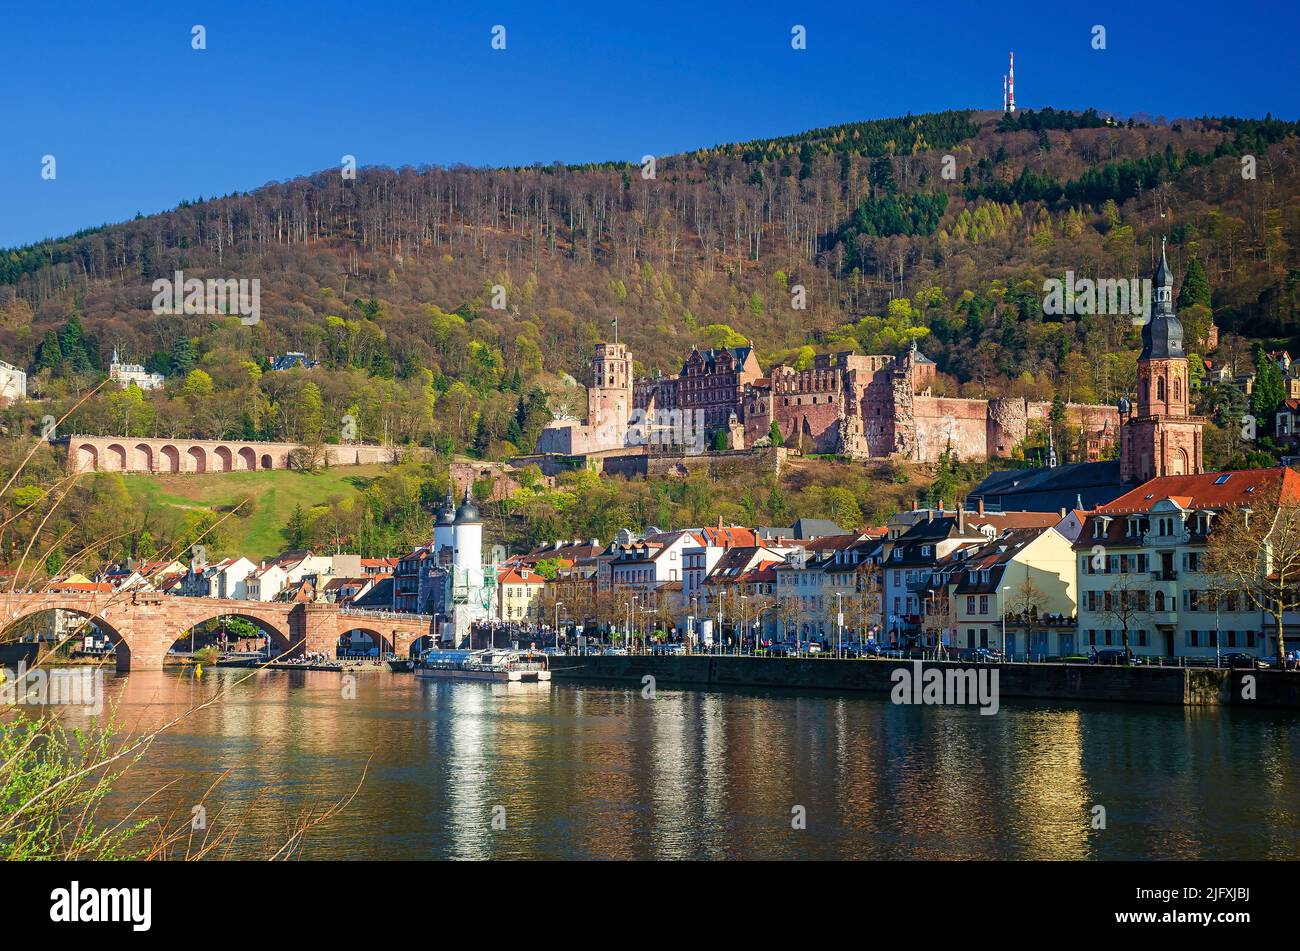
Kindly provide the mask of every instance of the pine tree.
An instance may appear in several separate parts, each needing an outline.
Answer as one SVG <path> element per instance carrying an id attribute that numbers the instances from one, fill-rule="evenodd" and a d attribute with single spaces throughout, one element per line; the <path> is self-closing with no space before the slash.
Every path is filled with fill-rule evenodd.
<path id="1" fill-rule="evenodd" d="M 777 447 L 782 447 L 784 443 L 783 435 L 775 419 L 773 419 L 769 431 L 769 438 L 772 446 Z"/>
<path id="2" fill-rule="evenodd" d="M 41 343 L 38 347 L 33 368 L 34 374 L 46 369 L 56 374 L 63 359 L 58 333 L 52 329 L 47 331 Z"/>
<path id="3" fill-rule="evenodd" d="M 291 549 L 301 549 L 306 547 L 307 533 L 308 528 L 306 515 L 300 503 L 295 505 L 295 507 L 290 516 L 285 528 L 286 539 Z"/>
<path id="4" fill-rule="evenodd" d="M 1277 409 L 1286 396 L 1281 371 L 1277 364 L 1262 348 L 1256 346 L 1256 376 L 1250 397 L 1251 411 L 1260 427 L 1267 428 L 1273 420 Z"/>
<path id="5" fill-rule="evenodd" d="M 183 376 L 187 375 L 197 361 L 197 354 L 190 338 L 183 336 L 178 338 L 171 351 L 171 365 L 172 375 Z"/>
<path id="6" fill-rule="evenodd" d="M 1200 303 L 1209 309 L 1211 306 L 1211 290 L 1203 267 L 1197 258 L 1191 258 L 1177 301 L 1177 307 L 1181 310 Z"/>

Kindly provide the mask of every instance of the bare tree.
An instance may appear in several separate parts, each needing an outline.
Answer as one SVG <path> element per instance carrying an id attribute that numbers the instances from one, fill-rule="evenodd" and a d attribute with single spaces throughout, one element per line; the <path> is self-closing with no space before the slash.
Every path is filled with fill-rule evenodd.
<path id="1" fill-rule="evenodd" d="M 1042 610 L 1047 604 L 1049 600 L 1047 596 L 1034 582 L 1032 578 L 1027 575 L 1020 585 L 1016 587 L 1011 597 L 1009 606 L 1021 620 L 1024 628 L 1026 656 L 1028 659 L 1034 633 Z"/>
<path id="2" fill-rule="evenodd" d="M 1099 613 L 1122 630 L 1122 645 L 1124 649 L 1126 663 L 1130 644 L 1130 632 L 1141 625 L 1148 617 L 1149 588 L 1142 577 L 1133 573 L 1120 573 L 1111 586 L 1102 592 L 1103 604 Z"/>
<path id="3" fill-rule="evenodd" d="M 1206 568 L 1216 579 L 1216 588 L 1222 592 L 1242 595 L 1248 603 L 1273 616 L 1276 658 L 1280 670 L 1284 666 L 1284 614 L 1300 608 L 1300 501 L 1274 487 L 1252 499 L 1252 504 L 1234 507 L 1217 515 L 1212 523 L 1206 554 Z"/>

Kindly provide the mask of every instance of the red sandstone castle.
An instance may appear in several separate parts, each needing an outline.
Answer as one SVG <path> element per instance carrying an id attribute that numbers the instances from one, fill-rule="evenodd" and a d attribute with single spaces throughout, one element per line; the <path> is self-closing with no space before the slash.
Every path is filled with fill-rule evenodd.
<path id="1" fill-rule="evenodd" d="M 1030 422 L 1046 423 L 1052 404 L 1019 398 L 967 399 L 932 396 L 936 365 L 914 347 L 900 356 L 839 353 L 816 356 L 812 367 L 800 370 L 778 364 L 765 376 L 751 345 L 691 352 L 677 376 L 632 381 L 631 357 L 623 344 L 601 343 L 596 346 L 586 424 L 567 418 L 548 425 L 538 442 L 537 453 L 585 455 L 646 444 L 645 434 L 666 431 L 670 439 L 655 442 L 661 448 L 672 448 L 672 436 L 685 451 L 705 451 L 721 432 L 731 450 L 765 445 L 775 424 L 785 446 L 807 453 L 839 454 L 856 459 L 895 457 L 920 462 L 937 462 L 949 447 L 963 461 L 1008 457 L 1027 434 Z M 1125 482 L 1163 475 L 1201 472 L 1201 418 L 1189 416 L 1188 373 L 1181 326 L 1172 306 L 1172 278 L 1162 250 L 1162 259 L 1153 281 L 1155 296 L 1152 318 L 1144 328 L 1136 410 L 1126 398 L 1116 407 L 1082 404 L 1066 404 L 1067 426 L 1081 436 L 1080 461 L 1099 461 L 1120 441 L 1121 476 Z"/>

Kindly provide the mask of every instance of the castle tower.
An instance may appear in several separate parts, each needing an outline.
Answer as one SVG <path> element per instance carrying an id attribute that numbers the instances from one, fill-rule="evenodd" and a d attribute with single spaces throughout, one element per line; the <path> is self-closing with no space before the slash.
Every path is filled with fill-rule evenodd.
<path id="1" fill-rule="evenodd" d="M 450 476 L 447 495 L 443 504 L 439 509 L 435 518 L 433 545 L 436 564 L 443 564 L 443 552 L 445 548 L 450 559 L 450 553 L 454 551 L 455 541 L 455 527 L 456 511 L 452 493 Z"/>
<path id="2" fill-rule="evenodd" d="M 479 512 L 470 495 L 470 487 L 467 483 L 462 503 L 456 510 L 452 530 L 454 541 L 454 566 L 458 575 L 463 572 L 482 572 L 482 524 Z"/>
<path id="3" fill-rule="evenodd" d="M 631 361 L 624 343 L 597 343 L 592 363 L 593 383 L 588 389 L 588 422 L 594 434 L 596 449 L 623 448 L 627 434 L 633 399 L 633 377 Z"/>
<path id="4" fill-rule="evenodd" d="M 1173 308 L 1173 275 L 1168 267 L 1163 238 L 1161 260 L 1152 280 L 1154 297 L 1151 316 L 1142 331 L 1142 350 L 1138 363 L 1138 389 L 1136 409 L 1121 421 L 1121 478 L 1127 482 L 1139 482 L 1165 475 L 1197 474 L 1203 471 L 1202 450 L 1203 418 L 1189 415 L 1188 361 L 1184 350 L 1182 325 Z"/>

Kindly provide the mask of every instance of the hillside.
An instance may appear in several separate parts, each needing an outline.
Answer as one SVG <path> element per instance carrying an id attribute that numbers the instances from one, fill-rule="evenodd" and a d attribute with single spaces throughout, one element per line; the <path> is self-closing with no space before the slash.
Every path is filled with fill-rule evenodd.
<path id="1" fill-rule="evenodd" d="M 156 511 L 172 508 L 183 512 L 208 510 L 231 516 L 222 522 L 219 543 L 213 547 L 223 554 L 241 554 L 253 560 L 270 557 L 291 546 L 287 534 L 296 506 L 309 514 L 314 505 L 332 506 L 353 499 L 383 473 L 383 466 L 358 466 L 305 474 L 286 470 L 176 476 L 122 476 L 137 511 Z"/>
<path id="2" fill-rule="evenodd" d="M 805 365 L 817 351 L 898 352 L 914 339 L 939 365 L 936 393 L 1110 402 L 1133 389 L 1137 334 L 1127 317 L 1045 317 L 1041 304 L 1043 278 L 1066 274 L 1119 278 L 1147 275 L 1160 236 L 1167 234 L 1198 383 L 1206 359 L 1245 371 L 1254 341 L 1300 349 L 1300 183 L 1298 123 L 1207 117 L 1158 124 L 1044 110 L 1016 115 L 960 111 L 869 121 L 658 158 L 653 179 L 626 162 L 575 167 L 362 169 L 352 181 L 331 170 L 241 194 L 182 203 L 176 210 L 0 253 L 0 358 L 30 369 L 29 393 L 45 402 L 12 406 L 0 420 L 10 433 L 37 432 L 44 413 L 61 414 L 101 378 L 113 350 L 169 377 L 159 392 L 104 390 L 80 409 L 63 429 L 134 435 L 268 438 L 308 443 L 335 440 L 349 415 L 363 440 L 384 438 L 492 459 L 528 449 L 556 408 L 581 413 L 587 360 L 615 318 L 643 373 L 672 372 L 688 348 L 753 340 L 764 366 L 781 359 Z M 153 313 L 153 283 L 180 270 L 189 278 L 247 278 L 261 281 L 261 321 L 249 327 L 233 316 Z M 1231 396 L 1205 388 L 1200 401 L 1221 423 L 1241 414 Z M 321 363 L 315 369 L 272 372 L 268 359 L 294 349 Z M 1207 463 L 1225 460 L 1238 447 L 1216 430 L 1207 434 Z M 1217 352 L 1206 353 L 1210 319 L 1223 331 Z M 806 308 L 792 306 L 797 286 L 805 289 Z"/>

